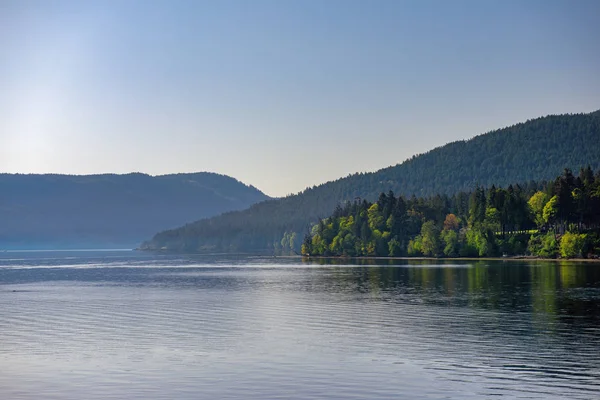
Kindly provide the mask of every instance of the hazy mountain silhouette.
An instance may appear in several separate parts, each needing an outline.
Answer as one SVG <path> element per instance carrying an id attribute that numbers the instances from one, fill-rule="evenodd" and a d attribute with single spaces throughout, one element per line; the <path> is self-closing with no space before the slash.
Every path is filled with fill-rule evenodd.
<path id="1" fill-rule="evenodd" d="M 157 231 L 178 226 L 188 221 L 213 216 L 227 211 L 243 209 L 268 197 L 256 188 L 244 184 L 228 176 L 204 172 L 200 173 L 165 175 L 155 177 L 139 173 L 120 175 L 113 174 L 78 176 L 49 174 L 45 175 L 0 174 L 0 247 L 5 248 L 25 248 L 134 246 Z"/>

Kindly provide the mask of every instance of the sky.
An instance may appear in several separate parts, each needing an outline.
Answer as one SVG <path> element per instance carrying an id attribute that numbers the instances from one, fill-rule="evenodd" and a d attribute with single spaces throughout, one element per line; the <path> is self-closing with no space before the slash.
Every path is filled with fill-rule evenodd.
<path id="1" fill-rule="evenodd" d="M 181 172 L 209 171 L 230 175 L 273 196 L 282 196 L 356 172 L 372 171 L 398 163 L 438 146 L 544 115 L 595 111 L 600 108 L 600 2 L 595 0 L 412 1 L 296 0 L 189 0 L 104 0 L 98 1 L 0 0 L 0 172 L 85 174 L 142 172 L 154 175 Z"/>

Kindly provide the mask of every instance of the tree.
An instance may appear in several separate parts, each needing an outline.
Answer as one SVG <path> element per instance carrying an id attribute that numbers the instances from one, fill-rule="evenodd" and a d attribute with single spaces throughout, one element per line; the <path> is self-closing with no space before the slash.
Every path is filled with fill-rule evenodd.
<path id="1" fill-rule="evenodd" d="M 447 214 L 443 224 L 443 229 L 445 230 L 449 230 L 458 231 L 459 227 L 459 221 L 456 215 L 451 213 Z"/>
<path id="2" fill-rule="evenodd" d="M 441 238 L 443 242 L 444 246 L 443 252 L 445 256 L 450 257 L 454 257 L 458 256 L 459 252 L 459 248 L 458 235 L 456 231 L 452 230 L 448 230 L 444 229 L 441 234 Z"/>
<path id="3" fill-rule="evenodd" d="M 470 216 L 469 217 L 469 224 L 473 225 L 479 222 L 483 222 L 485 218 L 486 206 L 486 199 L 485 192 L 483 188 L 478 185 L 472 193 L 470 198 L 469 209 Z"/>
<path id="4" fill-rule="evenodd" d="M 558 253 L 558 244 L 555 236 L 551 231 L 543 235 L 532 235 L 528 243 L 528 250 L 531 255 L 547 258 L 555 258 Z"/>
<path id="5" fill-rule="evenodd" d="M 391 236 L 397 238 L 401 242 L 405 240 L 406 232 L 406 227 L 407 213 L 406 203 L 403 197 L 399 196 L 394 203 L 394 206 L 390 215 L 386 222 L 386 226 L 389 231 Z"/>
<path id="6" fill-rule="evenodd" d="M 467 245 L 477 250 L 478 254 L 480 257 L 497 255 L 497 247 L 494 232 L 489 227 L 484 224 L 478 224 L 467 231 L 466 240 L 467 238 Z"/>
<path id="7" fill-rule="evenodd" d="M 557 218 L 558 214 L 558 203 L 557 196 L 553 196 L 546 204 L 543 209 L 543 219 L 546 224 L 554 224 Z"/>
<path id="8" fill-rule="evenodd" d="M 562 232 L 565 232 L 565 225 L 570 222 L 575 214 L 575 206 L 573 196 L 573 191 L 575 188 L 575 179 L 570 169 L 565 169 L 562 176 L 556 180 L 554 190 L 556 198 L 556 202 L 557 216 L 562 226 Z"/>
<path id="9" fill-rule="evenodd" d="M 310 255 L 312 252 L 312 237 L 308 232 L 304 237 L 301 249 L 301 254 L 304 255 Z"/>
<path id="10" fill-rule="evenodd" d="M 388 243 L 389 256 L 394 257 L 401 256 L 402 254 L 402 247 L 400 242 L 395 238 L 392 238 Z"/>
<path id="11" fill-rule="evenodd" d="M 544 212 L 544 207 L 547 203 L 549 199 L 547 194 L 541 191 L 538 191 L 529 199 L 528 204 L 534 217 L 534 221 L 538 227 L 542 227 L 547 221 L 544 217 L 543 210 Z"/>
<path id="12" fill-rule="evenodd" d="M 422 241 L 421 244 L 421 250 L 424 255 L 430 257 L 435 257 L 439 256 L 440 252 L 440 232 L 439 228 L 435 225 L 434 221 L 427 221 L 422 225 L 421 232 Z"/>
<path id="13" fill-rule="evenodd" d="M 502 228 L 501 221 L 501 215 L 499 211 L 494 207 L 488 207 L 486 210 L 486 214 L 485 221 L 486 225 L 495 232 L 502 229 L 502 238 L 506 234 Z"/>
<path id="14" fill-rule="evenodd" d="M 586 236 L 585 234 L 581 234 L 566 232 L 562 237 L 560 241 L 560 246 L 559 248 L 561 257 L 568 258 L 581 257 L 582 255 L 585 244 Z"/>
<path id="15" fill-rule="evenodd" d="M 511 185 L 506 189 L 494 188 L 484 197 L 485 191 L 481 187 L 470 195 L 438 196 L 428 198 L 394 199 L 393 194 L 381 195 L 376 204 L 360 199 L 336 207 L 331 217 L 319 220 L 313 227 L 310 235 L 305 236 L 302 245 L 303 254 L 319 255 L 374 256 L 425 255 L 430 257 L 444 255 L 448 257 L 463 256 L 495 256 L 501 254 L 525 254 L 526 247 L 531 254 L 547 257 L 554 257 L 560 253 L 571 258 L 575 254 L 595 253 L 600 242 L 597 238 L 597 233 L 588 230 L 589 240 L 585 240 L 583 247 L 577 236 L 565 233 L 563 241 L 555 232 L 545 234 L 537 233 L 528 237 L 522 230 L 533 223 L 532 214 L 542 226 L 553 226 L 556 231 L 559 221 L 558 195 L 548 196 L 544 189 L 551 193 L 558 185 L 559 178 L 547 184 L 529 183 L 523 186 Z M 585 179 L 575 178 L 572 196 L 576 204 L 585 201 L 593 205 L 596 200 L 593 194 L 600 181 L 600 176 L 590 178 L 591 171 L 583 174 Z M 469 225 L 461 227 L 461 221 L 454 212 L 462 200 L 470 197 L 477 211 L 469 210 Z M 295 232 L 286 230 L 282 240 L 275 243 L 280 250 L 295 248 Z M 580 216 L 582 226 L 592 226 L 600 208 L 591 207 Z M 479 221 L 483 203 L 484 198 L 486 204 L 483 220 Z M 389 214 L 386 219 L 381 207 L 388 210 Z M 568 229 L 575 229 L 572 223 Z"/>
<path id="16" fill-rule="evenodd" d="M 407 252 L 409 256 L 418 256 L 422 255 L 422 239 L 420 235 L 418 235 L 413 239 L 409 240 L 408 246 L 407 248 Z"/>
<path id="17" fill-rule="evenodd" d="M 373 231 L 378 230 L 382 230 L 385 224 L 385 221 L 377 203 L 375 203 L 369 207 L 368 212 L 368 220 L 369 228 Z"/>

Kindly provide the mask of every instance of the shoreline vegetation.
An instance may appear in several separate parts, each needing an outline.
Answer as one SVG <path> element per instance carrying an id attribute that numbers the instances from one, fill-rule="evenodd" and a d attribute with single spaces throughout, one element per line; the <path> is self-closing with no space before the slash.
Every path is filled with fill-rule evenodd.
<path id="1" fill-rule="evenodd" d="M 318 220 L 330 216 L 338 204 L 342 206 L 357 199 L 375 202 L 382 192 L 402 195 L 410 215 L 407 220 L 415 225 L 406 227 L 406 232 L 414 236 L 421 233 L 415 230 L 419 216 L 433 221 L 440 228 L 445 215 L 451 213 L 462 219 L 463 224 L 468 223 L 469 215 L 464 212 L 468 206 L 468 195 L 477 186 L 489 189 L 494 186 L 508 189 L 511 183 L 516 192 L 529 196 L 538 191 L 545 191 L 546 181 L 555 179 L 565 167 L 575 171 L 588 165 L 595 171 L 600 170 L 600 110 L 592 113 L 553 115 L 533 119 L 508 127 L 487 132 L 467 140 L 455 141 L 414 156 L 398 164 L 370 172 L 360 172 L 307 188 L 303 191 L 280 198 L 261 202 L 241 211 L 225 213 L 215 217 L 193 221 L 181 226 L 159 232 L 139 246 L 149 250 L 166 249 L 185 253 L 202 252 L 240 252 L 285 253 L 300 252 L 303 237 Z M 461 204 L 453 200 L 460 191 L 464 193 Z M 499 200 L 497 206 L 491 207 L 502 213 L 505 209 L 496 207 L 505 204 Z M 360 226 L 355 227 L 354 236 L 361 236 Z M 446 214 L 440 216 L 435 213 L 446 208 Z M 387 257 L 389 251 L 377 253 Z M 513 221 L 518 224 L 524 221 Z"/>
<path id="2" fill-rule="evenodd" d="M 318 221 L 305 236 L 302 243 L 301 254 L 308 256 L 385 257 L 413 257 L 475 259 L 492 258 L 507 259 L 597 259 L 600 255 L 600 173 L 595 175 L 590 166 L 581 169 L 576 178 L 570 169 L 565 169 L 562 175 L 551 181 L 527 186 L 509 185 L 506 189 L 477 187 L 470 193 L 461 192 L 449 197 L 439 195 L 427 198 L 413 198 L 395 197 L 393 192 L 381 193 L 377 201 L 373 203 L 359 199 L 338 205 L 331 216 Z M 294 233 L 285 232 L 280 246 L 293 251 Z"/>
<path id="3" fill-rule="evenodd" d="M 314 259 L 317 260 L 382 260 L 417 261 L 530 261 L 534 262 L 538 261 L 543 262 L 547 261 L 558 262 L 566 262 L 577 263 L 581 262 L 600 263 L 600 258 L 544 258 L 532 256 L 520 256 L 498 257 L 420 257 L 396 257 L 374 256 L 360 256 L 356 257 L 338 256 L 275 256 L 279 258 L 300 258 L 308 260 Z"/>
<path id="4" fill-rule="evenodd" d="M 565 169 L 562 175 L 548 182 L 509 185 L 506 189 L 497 187 L 485 188 L 478 186 L 471 192 L 460 192 L 451 196 L 441 195 L 425 198 L 394 196 L 393 192 L 381 193 L 377 201 L 373 203 L 360 198 L 337 205 L 331 216 L 321 219 L 308 228 L 303 240 L 299 242 L 300 232 L 286 231 L 273 243 L 271 256 L 290 257 L 304 257 L 308 259 L 461 260 L 551 260 L 600 261 L 600 173 L 595 174 L 589 166 L 581 169 L 576 178 L 570 169 Z M 154 248 L 143 245 L 137 250 L 205 255 L 221 254 L 266 257 L 269 250 L 240 251 L 234 247 L 224 249 L 207 246 L 193 246 L 181 248 Z"/>

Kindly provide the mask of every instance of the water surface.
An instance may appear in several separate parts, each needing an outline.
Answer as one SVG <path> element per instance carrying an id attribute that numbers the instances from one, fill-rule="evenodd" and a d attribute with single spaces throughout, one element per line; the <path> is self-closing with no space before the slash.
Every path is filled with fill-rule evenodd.
<path id="1" fill-rule="evenodd" d="M 359 264 L 320 264 L 296 259 L 159 256 L 133 252 L 60 252 L 0 253 L 0 399 L 230 399 L 382 399 L 399 398 L 422 399 L 518 398 L 561 399 L 600 399 L 600 265 L 547 262 L 443 262 L 417 261 L 389 263 L 381 260 Z"/>

